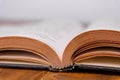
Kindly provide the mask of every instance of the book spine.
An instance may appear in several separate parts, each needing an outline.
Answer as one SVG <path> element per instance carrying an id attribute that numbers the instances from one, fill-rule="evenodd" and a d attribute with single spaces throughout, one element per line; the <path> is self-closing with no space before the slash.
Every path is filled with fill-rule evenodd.
<path id="1" fill-rule="evenodd" d="M 73 65 L 66 66 L 62 68 L 60 67 L 55 67 L 42 65 L 38 65 L 24 64 L 20 64 L 6 63 L 0 63 L 0 68 L 6 68 L 19 69 L 24 69 L 37 70 L 48 70 L 54 72 L 68 71 L 70 71 L 75 68 L 74 67 Z"/>
<path id="2" fill-rule="evenodd" d="M 120 68 L 119 67 L 115 67 L 103 66 L 87 65 L 80 64 L 76 64 L 63 67 L 64 68 L 59 67 L 55 67 L 42 65 L 36 65 L 22 64 L 13 64 L 9 63 L 11 64 L 7 63 L 0 63 L 0 68 L 8 68 L 19 69 L 23 69 L 38 70 L 49 70 L 53 72 L 65 72 L 74 70 L 75 71 L 76 70 L 80 72 L 81 71 L 88 71 L 86 72 L 90 71 L 95 72 L 97 71 L 98 73 L 98 71 L 103 73 L 104 72 L 109 72 L 118 73 L 116 72 L 120 73 Z"/>
<path id="3" fill-rule="evenodd" d="M 120 73 L 120 68 L 119 67 L 115 67 L 103 66 L 87 65 L 79 64 L 74 64 L 72 65 L 71 65 L 61 68 L 56 67 L 52 68 L 54 67 L 49 68 L 50 71 L 57 72 L 61 72 L 74 71 L 80 72 L 83 71 L 92 72 L 96 72 L 107 73 L 109 72 L 112 73 L 110 72 L 115 73 Z"/>
<path id="4" fill-rule="evenodd" d="M 101 73 L 105 72 L 108 73 L 109 72 L 116 73 L 120 73 L 120 67 L 116 67 L 102 66 L 90 65 L 76 64 L 73 66 L 75 67 L 77 71 L 88 71 L 92 72 L 90 71 L 95 72 L 103 72 Z"/>
<path id="5" fill-rule="evenodd" d="M 70 66 L 58 67 L 54 67 L 50 66 L 49 69 L 51 71 L 55 72 L 59 72 L 70 71 L 74 69 L 74 65 L 68 65 Z"/>
<path id="6" fill-rule="evenodd" d="M 27 69 L 40 70 L 48 70 L 49 68 L 49 66 L 37 65 L 24 64 L 17 64 L 5 63 L 0 63 L 0 68 L 8 68 L 21 69 Z"/>

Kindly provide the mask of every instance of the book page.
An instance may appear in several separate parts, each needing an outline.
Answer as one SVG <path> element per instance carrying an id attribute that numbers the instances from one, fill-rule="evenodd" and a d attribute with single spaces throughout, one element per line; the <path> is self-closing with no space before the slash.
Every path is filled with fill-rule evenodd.
<path id="1" fill-rule="evenodd" d="M 102 19 L 91 22 L 90 26 L 89 24 L 86 30 L 84 32 L 90 31 L 93 30 L 111 30 L 120 31 L 120 20 L 112 19 L 107 19 L 109 18 L 105 19 Z"/>
<path id="2" fill-rule="evenodd" d="M 14 25 L 10 24 L 9 26 L 9 24 L 3 25 L 0 26 L 0 37 L 9 36 L 20 36 L 27 37 L 31 38 L 36 39 L 45 43 L 51 47 L 58 55 L 60 58 L 61 59 L 62 59 L 62 55 L 64 51 L 64 50 L 68 44 L 73 38 L 84 30 L 84 28 L 82 24 L 81 24 L 79 20 L 75 20 L 63 19 L 53 19 L 51 20 L 46 20 L 39 22 L 30 23 L 24 24 Z"/>
<path id="3" fill-rule="evenodd" d="M 95 57 L 81 61 L 80 63 L 79 61 L 79 64 L 90 65 L 101 66 L 114 67 L 120 67 L 120 58 L 118 57 L 108 57 L 102 56 L 104 57 Z"/>

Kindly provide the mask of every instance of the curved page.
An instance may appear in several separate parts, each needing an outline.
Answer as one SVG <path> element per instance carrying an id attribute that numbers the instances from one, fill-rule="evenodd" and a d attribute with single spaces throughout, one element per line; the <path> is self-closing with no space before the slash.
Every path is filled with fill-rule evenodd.
<path id="1" fill-rule="evenodd" d="M 78 34 L 82 32 L 84 29 L 84 28 L 81 23 L 77 20 L 60 19 L 59 20 L 55 19 L 51 19 L 53 20 L 47 20 L 39 22 L 29 23 L 25 24 L 21 24 L 17 25 L 18 24 L 13 25 L 15 24 L 11 24 L 1 25 L 0 28 L 0 37 L 14 36 L 18 36 L 27 37 L 41 41 L 45 43 L 51 47 L 57 54 L 60 58 L 61 59 L 62 59 L 62 55 L 64 51 L 64 50 L 67 45 L 73 38 L 74 37 Z"/>

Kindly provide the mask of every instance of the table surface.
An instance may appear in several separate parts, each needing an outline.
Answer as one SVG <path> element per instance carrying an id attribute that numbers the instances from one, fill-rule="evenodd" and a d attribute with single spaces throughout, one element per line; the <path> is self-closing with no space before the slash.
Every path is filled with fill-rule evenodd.
<path id="1" fill-rule="evenodd" d="M 14 69 L 0 68 L 0 80 L 120 80 L 120 78 L 119 74 L 105 74 L 101 73 L 81 72 L 54 72 L 39 70 L 30 70 L 18 69 Z"/>

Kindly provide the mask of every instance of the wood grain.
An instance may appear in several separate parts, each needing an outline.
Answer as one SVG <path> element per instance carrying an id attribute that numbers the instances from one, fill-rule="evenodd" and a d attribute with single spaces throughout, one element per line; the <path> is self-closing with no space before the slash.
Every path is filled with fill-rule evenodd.
<path id="1" fill-rule="evenodd" d="M 54 72 L 39 70 L 30 70 L 16 69 L 12 69 L 0 68 L 0 80 L 120 80 L 120 76 L 119 75 L 111 74 L 113 75 L 109 74 L 95 73 L 79 72 Z"/>

